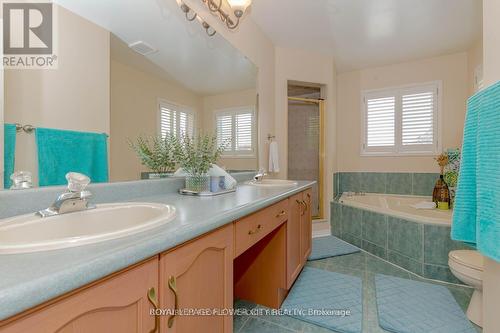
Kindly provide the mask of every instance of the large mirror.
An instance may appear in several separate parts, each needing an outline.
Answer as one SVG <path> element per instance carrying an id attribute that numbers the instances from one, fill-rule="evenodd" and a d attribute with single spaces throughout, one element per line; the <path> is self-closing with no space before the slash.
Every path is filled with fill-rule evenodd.
<path id="1" fill-rule="evenodd" d="M 211 37 L 197 20 L 188 22 L 177 0 L 141 0 L 139 6 L 136 0 L 58 0 L 53 6 L 54 32 L 57 48 L 57 67 L 40 69 L 8 68 L 4 69 L 4 178 L 4 188 L 11 188 L 10 177 L 13 172 L 27 171 L 32 174 L 34 186 L 48 186 L 65 184 L 64 174 L 68 171 L 87 171 L 93 182 L 126 181 L 158 177 L 151 169 L 143 165 L 128 142 L 142 138 L 171 134 L 176 135 L 206 133 L 214 134 L 231 140 L 218 164 L 231 171 L 258 169 L 257 127 L 258 107 L 256 88 L 257 68 L 217 33 Z"/>

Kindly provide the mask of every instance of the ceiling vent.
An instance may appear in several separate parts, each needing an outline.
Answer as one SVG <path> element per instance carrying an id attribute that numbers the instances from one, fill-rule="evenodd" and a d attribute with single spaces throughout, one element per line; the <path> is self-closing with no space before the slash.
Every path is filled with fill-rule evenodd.
<path id="1" fill-rule="evenodd" d="M 157 52 L 158 50 L 153 48 L 152 46 L 142 41 L 138 41 L 130 44 L 128 46 L 136 52 L 144 56 Z"/>

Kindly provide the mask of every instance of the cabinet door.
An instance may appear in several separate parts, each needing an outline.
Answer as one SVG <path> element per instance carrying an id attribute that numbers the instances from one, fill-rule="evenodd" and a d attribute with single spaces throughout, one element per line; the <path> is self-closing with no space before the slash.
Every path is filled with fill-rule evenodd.
<path id="1" fill-rule="evenodd" d="M 289 200 L 289 217 L 287 223 L 287 288 L 290 288 L 300 273 L 302 266 L 303 256 L 300 244 L 301 242 L 301 219 L 303 211 L 302 199 L 303 200 L 302 192 L 293 196 Z"/>
<path id="2" fill-rule="evenodd" d="M 153 308 L 148 299 L 148 292 L 150 288 L 155 288 L 156 293 L 158 290 L 158 260 L 156 258 L 85 289 L 80 290 L 71 295 L 13 322 L 12 324 L 0 328 L 1 333 L 12 333 L 17 332 L 21 333 L 37 332 L 50 333 L 54 332 L 67 333 L 134 333 L 141 332 L 150 333 L 155 327 L 155 317 L 150 315 L 150 308 Z"/>
<path id="3" fill-rule="evenodd" d="M 230 225 L 171 251 L 161 255 L 160 260 L 160 308 L 172 310 L 176 309 L 189 310 L 212 309 L 232 309 L 233 293 L 233 225 Z M 182 333 L 232 333 L 232 316 L 175 315 L 169 314 L 161 318 L 161 331 L 171 333 L 175 332 Z"/>
<path id="4" fill-rule="evenodd" d="M 300 250 L 302 257 L 302 263 L 305 264 L 311 252 L 312 248 L 312 213 L 311 204 L 312 192 L 310 189 L 302 192 L 302 197 L 303 203 L 301 219 L 301 229 L 300 233 L 301 235 Z"/>

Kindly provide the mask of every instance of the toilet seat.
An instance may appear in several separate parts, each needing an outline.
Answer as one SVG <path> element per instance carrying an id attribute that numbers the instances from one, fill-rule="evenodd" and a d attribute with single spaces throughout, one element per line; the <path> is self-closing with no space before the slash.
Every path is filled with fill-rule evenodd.
<path id="1" fill-rule="evenodd" d="M 449 252 L 449 259 L 454 262 L 465 267 L 482 272 L 484 266 L 483 261 L 483 257 L 478 251 L 472 250 L 457 250 Z"/>

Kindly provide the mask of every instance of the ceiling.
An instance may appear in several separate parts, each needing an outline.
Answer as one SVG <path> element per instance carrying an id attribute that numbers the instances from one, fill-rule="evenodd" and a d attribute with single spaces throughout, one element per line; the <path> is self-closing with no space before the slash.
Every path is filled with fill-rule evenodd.
<path id="1" fill-rule="evenodd" d="M 347 71 L 407 61 L 465 50 L 482 35 L 482 0 L 253 0 L 251 12 L 251 16 L 276 45 L 283 47 L 304 49 L 334 56 L 338 71 Z"/>
<path id="2" fill-rule="evenodd" d="M 198 21 L 188 22 L 174 0 L 96 0 L 55 0 L 56 3 L 112 32 L 127 44 L 142 41 L 146 42 L 159 51 L 146 57 L 152 62 L 163 69 L 170 76 L 190 90 L 202 95 L 213 95 L 254 88 L 256 84 L 257 68 L 222 37 L 218 33 L 213 37 L 208 37 Z"/>

